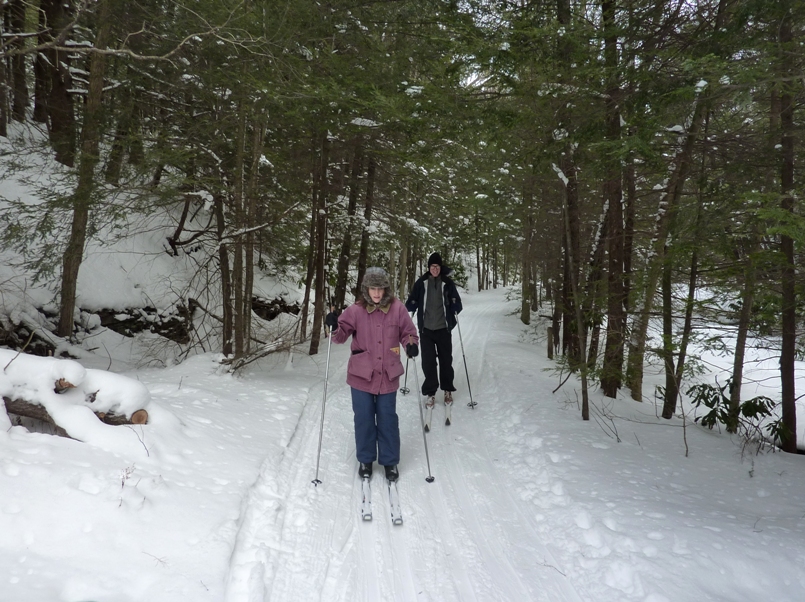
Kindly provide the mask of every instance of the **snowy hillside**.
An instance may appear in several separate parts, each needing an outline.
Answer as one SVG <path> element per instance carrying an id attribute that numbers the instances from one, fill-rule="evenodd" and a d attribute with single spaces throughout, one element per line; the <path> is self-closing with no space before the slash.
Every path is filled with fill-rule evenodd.
<path id="1" fill-rule="evenodd" d="M 741 441 L 681 420 L 658 420 L 654 406 L 593 396 L 593 421 L 582 422 L 572 381 L 553 393 L 560 379 L 514 315 L 504 290 L 465 294 L 461 328 L 476 409 L 471 411 L 457 331 L 454 335 L 458 388 L 453 426 L 440 425 L 438 405 L 427 441 L 433 481 L 430 485 L 412 371 L 407 378 L 413 393 L 398 397 L 402 439 L 400 491 L 404 525 L 391 526 L 386 493 L 379 472 L 373 479 L 375 518 L 370 524 L 360 521 L 349 389 L 344 383 L 348 346 L 332 347 L 318 487 L 314 488 L 326 355 L 276 355 L 238 378 L 221 372 L 215 355 L 200 355 L 178 366 L 127 373 L 149 388 L 151 421 L 147 426 L 107 427 L 126 431 L 117 447 L 98 446 L 5 425 L 0 431 L 0 565 L 1 599 L 17 602 L 142 601 L 156 602 L 215 601 L 356 600 L 674 602 L 773 600 L 795 602 L 805 599 L 804 460 L 800 455 L 742 453 Z M 143 443 L 131 446 L 132 430 Z"/>

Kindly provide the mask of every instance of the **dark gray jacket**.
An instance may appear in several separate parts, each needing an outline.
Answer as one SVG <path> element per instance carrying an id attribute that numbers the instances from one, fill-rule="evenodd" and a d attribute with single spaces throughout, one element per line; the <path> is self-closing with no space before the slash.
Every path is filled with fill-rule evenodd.
<path id="1" fill-rule="evenodd" d="M 457 322 L 456 315 L 462 311 L 462 303 L 454 281 L 449 277 L 453 270 L 447 266 L 442 265 L 440 276 L 442 283 L 442 293 L 448 330 L 455 328 Z M 426 305 L 427 283 L 430 273 L 426 272 L 416 281 L 405 304 L 407 311 L 417 313 L 417 323 L 420 333 L 424 327 L 424 312 Z"/>

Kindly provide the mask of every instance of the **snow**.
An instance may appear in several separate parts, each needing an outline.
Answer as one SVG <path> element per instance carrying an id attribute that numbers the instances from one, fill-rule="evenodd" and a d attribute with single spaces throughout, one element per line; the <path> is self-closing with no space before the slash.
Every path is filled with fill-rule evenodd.
<path id="1" fill-rule="evenodd" d="M 366 127 L 377 127 L 381 125 L 381 124 L 372 120 L 364 118 L 355 118 L 350 122 L 354 125 Z"/>
<path id="2" fill-rule="evenodd" d="M 556 164 L 552 164 L 552 168 L 557 174 L 561 181 L 563 182 L 564 186 L 568 186 L 569 180 L 562 170 Z"/>
<path id="3" fill-rule="evenodd" d="M 77 359 L 39 358 L 0 348 L 0 395 L 41 404 L 73 438 L 32 431 L 0 411 L 0 601 L 18 602 L 252 602 L 262 600 L 467 601 L 724 602 L 771 599 L 782 602 L 805 600 L 805 483 L 801 456 L 754 452 L 739 439 L 693 424 L 689 400 L 674 420 L 661 420 L 653 401 L 611 400 L 591 391 L 591 421 L 580 420 L 578 383 L 565 380 L 544 354 L 544 325 L 523 327 L 513 291 L 463 292 L 462 340 L 453 332 L 457 392 L 451 427 L 443 426 L 443 408 L 437 405 L 432 432 L 423 437 L 415 392 L 398 398 L 402 440 L 400 491 L 404 525 L 392 527 L 380 470 L 373 479 L 374 521 L 361 522 L 349 389 L 344 382 L 349 350 L 344 344 L 310 357 L 301 349 L 271 355 L 234 376 L 222 366 L 220 354 L 197 355 L 162 369 L 141 366 L 159 355 L 149 347 L 169 345 L 149 332 L 127 339 L 101 326 L 97 314 L 77 315 L 90 332 L 75 345 L 51 336 L 37 307 L 54 308 L 53 282 L 33 283 L 10 250 L 0 256 L 2 320 L 29 326 Z M 122 317 L 147 305 L 166 315 L 174 311 L 179 291 L 196 291 L 192 258 L 165 253 L 165 215 L 136 225 L 140 234 L 114 240 L 103 233 L 89 242 L 77 285 L 82 309 L 111 309 Z M 38 177 L 0 182 L 0 196 L 34 204 L 41 190 L 63 190 L 57 169 L 34 154 L 18 154 Z M 744 379 L 745 397 L 763 394 L 779 399 L 779 366 L 773 351 L 755 351 Z M 301 296 L 295 285 L 258 275 L 256 295 L 293 301 Z M 141 408 L 149 413 L 147 425 L 111 426 L 98 421 L 95 411 L 129 415 Z M 702 353 L 706 382 L 731 365 L 732 357 Z M 656 367 L 648 365 L 645 391 L 664 382 Z M 407 386 L 414 388 L 416 363 L 410 361 Z M 75 385 L 57 394 L 54 383 L 61 379 Z M 469 409 L 468 373 L 476 409 Z M 798 439 L 805 442 L 805 420 L 800 420 Z M 427 484 L 428 462 L 435 481 Z"/>
<path id="4" fill-rule="evenodd" d="M 591 421 L 580 420 L 579 393 L 572 380 L 554 392 L 561 380 L 531 328 L 522 325 L 508 290 L 463 293 L 462 344 L 453 332 L 457 390 L 452 426 L 443 426 L 443 408 L 437 405 L 426 445 L 434 483 L 427 483 L 426 456 L 415 392 L 398 397 L 402 443 L 399 486 L 404 525 L 391 526 L 386 492 L 378 469 L 373 480 L 374 521 L 361 522 L 349 390 L 344 381 L 349 346 L 331 346 L 326 404 L 322 405 L 329 347 L 316 356 L 277 353 L 237 377 L 223 371 L 217 354 L 197 355 L 179 365 L 114 374 L 69 360 L 29 357 L 2 350 L 2 395 L 23 390 L 53 409 L 58 402 L 81 412 L 77 439 L 60 438 L 4 423 L 0 436 L 0 599 L 18 602 L 109 600 L 117 601 L 398 600 L 509 600 L 679 602 L 805 599 L 805 538 L 803 457 L 779 453 L 753 454 L 736 438 L 702 428 L 679 416 L 669 421 L 658 418 L 654 403 L 591 396 Z M 95 421 L 80 394 L 98 390 L 96 402 L 127 410 L 146 405 L 150 418 L 148 425 L 114 427 Z M 51 392 L 54 377 L 75 379 L 74 400 Z M 707 362 L 727 367 L 730 359 L 711 356 Z M 662 382 L 649 365 L 646 382 Z M 466 373 L 477 407 L 470 410 Z M 320 486 L 313 486 L 318 459 Z"/>

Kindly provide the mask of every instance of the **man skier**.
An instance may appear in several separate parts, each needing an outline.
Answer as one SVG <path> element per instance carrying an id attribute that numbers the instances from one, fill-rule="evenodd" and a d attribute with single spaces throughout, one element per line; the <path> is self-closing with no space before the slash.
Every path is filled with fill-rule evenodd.
<path id="1" fill-rule="evenodd" d="M 454 386 L 454 372 L 452 364 L 452 341 L 451 332 L 458 322 L 456 316 L 462 309 L 461 300 L 454 282 L 450 277 L 452 269 L 442 264 L 442 258 L 438 252 L 434 252 L 428 259 L 428 270 L 415 283 L 405 304 L 407 311 L 417 313 L 417 323 L 420 334 L 420 345 L 423 369 L 425 376 L 421 393 L 427 398 L 426 407 L 431 410 L 435 403 L 435 395 L 440 386 L 444 393 L 444 402 L 447 407 L 453 403 L 452 392 L 456 390 Z"/>

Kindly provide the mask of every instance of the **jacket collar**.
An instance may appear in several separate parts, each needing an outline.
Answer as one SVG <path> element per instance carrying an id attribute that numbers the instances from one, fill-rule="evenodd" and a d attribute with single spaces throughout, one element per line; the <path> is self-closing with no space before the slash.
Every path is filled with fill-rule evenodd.
<path id="1" fill-rule="evenodd" d="M 369 314 L 373 313 L 376 309 L 380 309 L 384 314 L 388 314 L 391 304 L 388 304 L 384 306 L 379 305 L 367 304 L 366 307 L 367 311 Z"/>

